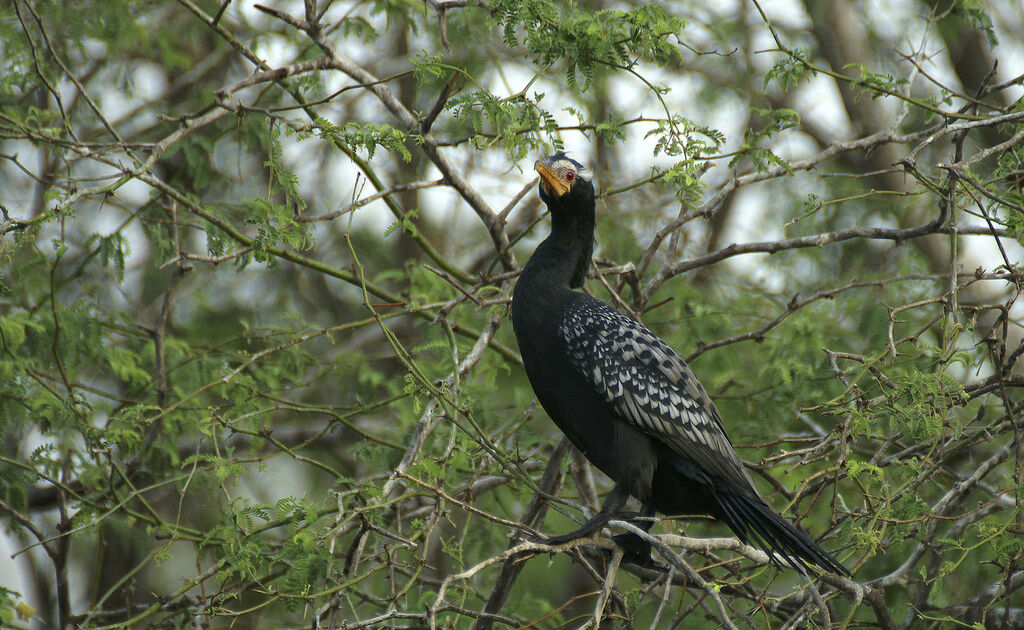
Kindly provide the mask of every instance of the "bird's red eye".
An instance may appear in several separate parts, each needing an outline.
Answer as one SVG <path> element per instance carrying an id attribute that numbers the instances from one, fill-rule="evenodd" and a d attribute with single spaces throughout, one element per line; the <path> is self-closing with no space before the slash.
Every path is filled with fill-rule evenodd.
<path id="1" fill-rule="evenodd" d="M 575 173 L 571 171 L 568 171 L 565 176 L 566 180 L 570 182 L 575 178 Z"/>

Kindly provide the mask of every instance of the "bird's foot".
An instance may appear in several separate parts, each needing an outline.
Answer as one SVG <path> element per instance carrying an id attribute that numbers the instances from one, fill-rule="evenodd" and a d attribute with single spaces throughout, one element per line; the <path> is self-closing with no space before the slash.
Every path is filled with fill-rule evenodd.
<path id="1" fill-rule="evenodd" d="M 667 571 L 664 567 L 656 563 L 651 554 L 651 544 L 633 533 L 625 533 L 616 535 L 612 537 L 614 541 L 623 551 L 623 562 L 630 563 L 646 569 L 662 572 Z"/>
<path id="2" fill-rule="evenodd" d="M 645 569 L 664 573 L 668 570 L 663 566 L 656 563 L 651 554 L 651 544 L 631 532 L 612 536 L 613 541 L 623 550 L 622 562 L 631 564 Z M 548 537 L 530 537 L 528 541 L 554 546 L 562 545 L 591 535 L 596 530 L 586 531 L 577 530 L 568 534 Z M 609 550 L 604 550 L 609 554 Z"/>
<path id="3" fill-rule="evenodd" d="M 581 538 L 589 537 L 601 529 L 608 520 L 608 516 L 603 513 L 600 513 L 589 520 L 578 529 L 566 534 L 548 537 L 540 537 L 531 540 L 534 542 L 553 546 L 562 545 Z"/>
<path id="4" fill-rule="evenodd" d="M 583 532 L 579 531 L 575 531 L 570 533 L 561 535 L 546 537 L 531 537 L 528 539 L 532 542 L 543 544 L 550 546 L 559 546 L 581 538 L 586 537 L 593 533 L 593 531 L 589 531 Z"/>

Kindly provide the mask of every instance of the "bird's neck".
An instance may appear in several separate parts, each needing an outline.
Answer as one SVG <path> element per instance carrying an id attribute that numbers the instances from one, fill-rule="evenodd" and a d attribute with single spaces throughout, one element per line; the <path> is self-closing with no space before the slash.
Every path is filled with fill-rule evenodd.
<path id="1" fill-rule="evenodd" d="M 532 275 L 537 274 L 559 287 L 579 288 L 583 283 L 590 264 L 593 247 L 595 222 L 593 208 L 582 214 L 571 214 L 552 211 L 552 232 L 537 248 L 524 270 L 524 274 Z"/>

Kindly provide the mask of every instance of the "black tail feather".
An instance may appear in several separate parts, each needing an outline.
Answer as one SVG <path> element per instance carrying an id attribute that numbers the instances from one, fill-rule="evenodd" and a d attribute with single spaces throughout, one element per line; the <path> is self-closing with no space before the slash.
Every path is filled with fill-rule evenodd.
<path id="1" fill-rule="evenodd" d="M 851 577 L 849 571 L 805 534 L 778 514 L 761 499 L 733 487 L 716 488 L 715 498 L 721 510 L 721 517 L 743 543 L 757 547 L 764 551 L 772 562 L 780 566 L 788 565 L 806 576 L 809 563 L 816 565 L 827 571 Z"/>

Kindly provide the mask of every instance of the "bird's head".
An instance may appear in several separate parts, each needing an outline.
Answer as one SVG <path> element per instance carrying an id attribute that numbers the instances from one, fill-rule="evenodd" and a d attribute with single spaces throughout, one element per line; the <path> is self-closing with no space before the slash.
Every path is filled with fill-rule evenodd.
<path id="1" fill-rule="evenodd" d="M 559 152 L 547 158 L 535 162 L 535 169 L 541 177 L 539 189 L 542 201 L 553 211 L 557 208 L 587 204 L 593 204 L 595 196 L 592 171 L 563 153 Z"/>

